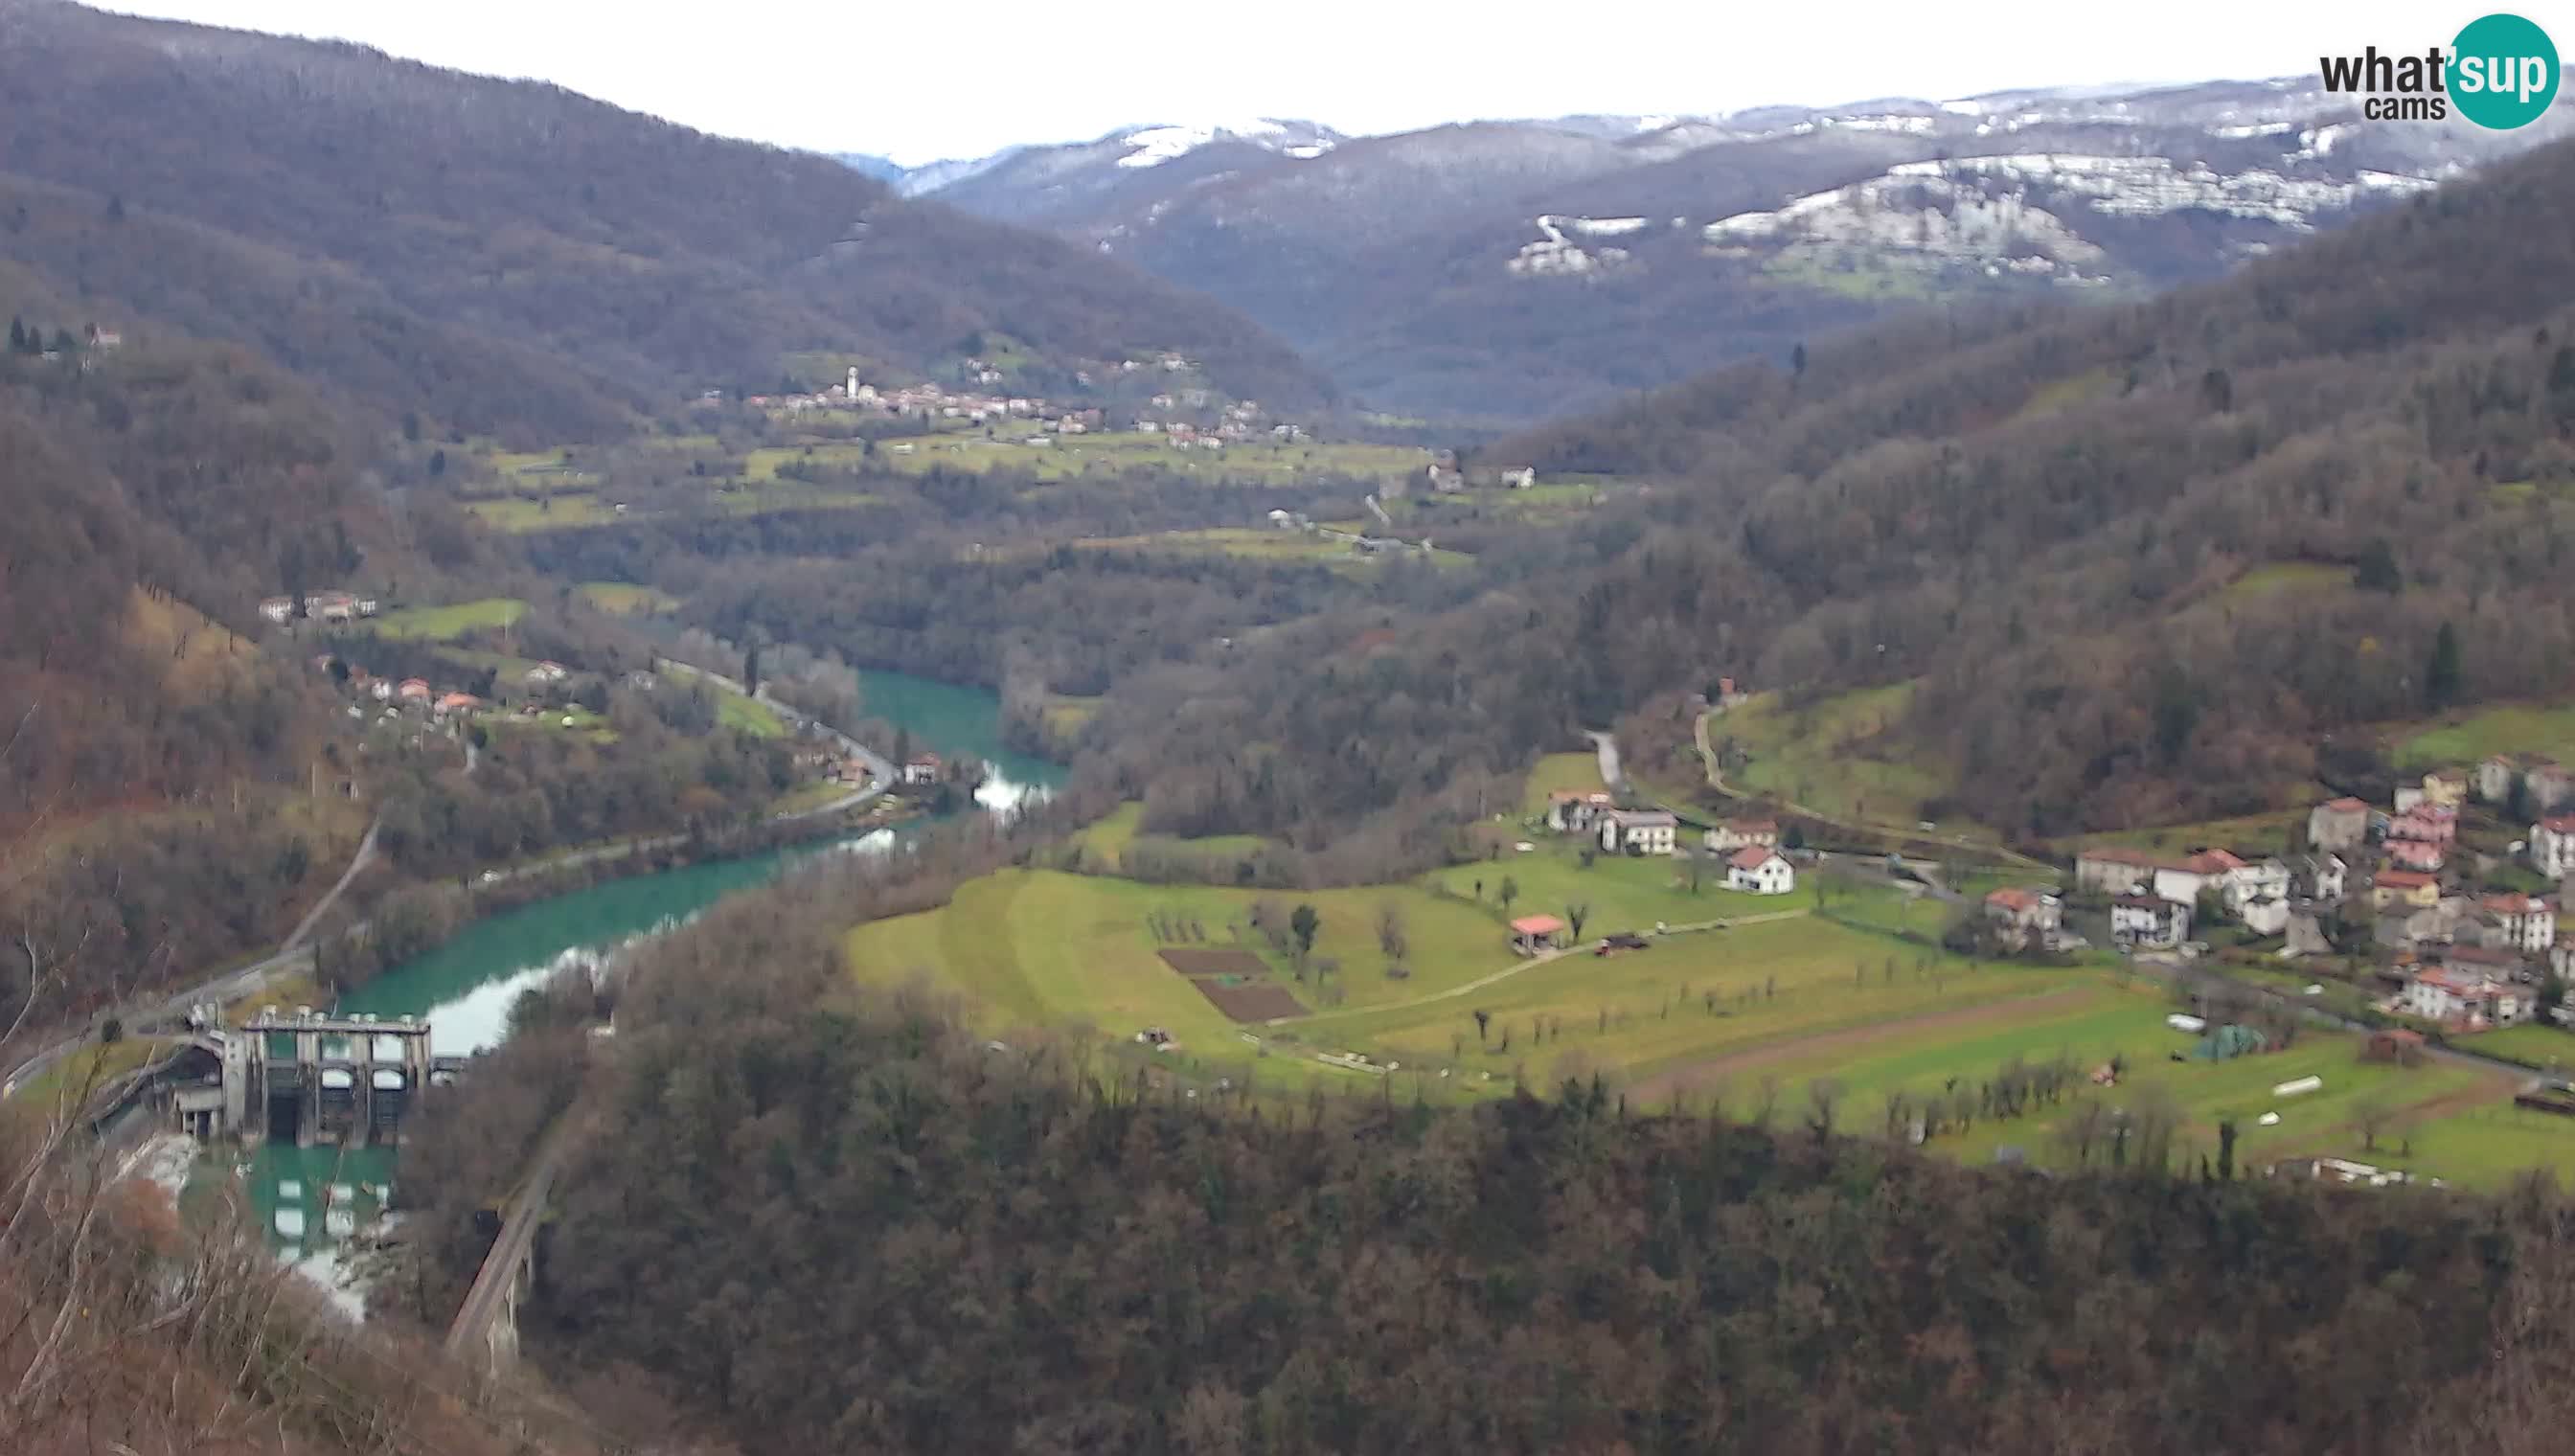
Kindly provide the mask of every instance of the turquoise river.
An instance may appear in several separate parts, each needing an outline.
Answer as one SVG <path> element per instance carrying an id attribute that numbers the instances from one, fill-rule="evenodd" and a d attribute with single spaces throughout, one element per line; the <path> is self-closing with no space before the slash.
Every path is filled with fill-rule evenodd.
<path id="1" fill-rule="evenodd" d="M 339 1002 L 339 1012 L 426 1017 L 437 1054 L 469 1054 L 501 1040 L 514 998 L 564 967 L 593 964 L 629 942 L 668 930 L 729 895 L 765 882 L 789 864 L 814 854 L 890 843 L 895 831 L 879 830 L 870 836 L 708 863 L 582 888 L 478 921 L 435 950 L 385 973 Z M 257 1216 L 281 1254 L 329 1281 L 339 1242 L 374 1214 L 395 1175 L 393 1149 L 265 1146 L 246 1156 L 241 1165 Z M 999 731 L 999 700 L 992 692 L 881 672 L 862 675 L 866 712 L 906 729 L 920 749 L 970 752 L 987 761 L 993 771 L 977 797 L 989 808 L 1006 807 L 1062 781 L 1060 766 L 1004 748 Z"/>

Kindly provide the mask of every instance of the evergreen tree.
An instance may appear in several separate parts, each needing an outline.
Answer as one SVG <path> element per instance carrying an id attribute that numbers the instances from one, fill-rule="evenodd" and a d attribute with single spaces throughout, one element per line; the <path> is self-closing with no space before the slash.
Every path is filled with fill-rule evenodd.
<path id="1" fill-rule="evenodd" d="M 27 334 L 25 327 L 21 319 L 13 315 L 9 328 L 7 347 L 11 353 L 26 353 Z"/>
<path id="2" fill-rule="evenodd" d="M 2371 540 L 2364 548 L 2356 565 L 2354 583 L 2363 590 L 2394 594 L 2402 589 L 2402 576 L 2389 542 L 2383 536 Z"/>
<path id="3" fill-rule="evenodd" d="M 2232 410 L 2233 398 L 2231 375 L 2224 368 L 2212 368 L 2203 375 L 2201 386 L 2204 404 L 2215 413 L 2226 413 Z"/>
<path id="4" fill-rule="evenodd" d="M 2427 701 L 2435 709 L 2445 708 L 2457 701 L 2461 687 L 2461 667 L 2459 642 L 2453 625 L 2445 620 L 2440 626 L 2427 668 L 2425 685 Z"/>

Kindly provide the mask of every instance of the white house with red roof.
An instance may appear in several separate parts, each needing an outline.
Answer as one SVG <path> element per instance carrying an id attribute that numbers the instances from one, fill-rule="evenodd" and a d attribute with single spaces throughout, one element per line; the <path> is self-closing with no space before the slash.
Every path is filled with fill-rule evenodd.
<path id="1" fill-rule="evenodd" d="M 2245 861 L 2224 849 L 2205 849 L 2174 863 L 2159 865 L 2154 872 L 2153 892 L 2163 899 L 2193 905 L 2203 890 L 2222 889 L 2232 876 L 2247 867 Z"/>
<path id="2" fill-rule="evenodd" d="M 936 753 L 913 754 L 902 767 L 902 780 L 908 784 L 926 784 L 935 782 L 939 777 L 942 767 L 942 760 Z"/>
<path id="3" fill-rule="evenodd" d="M 1610 793 L 1598 790 L 1559 789 L 1550 792 L 1547 822 L 1550 828 L 1560 832 L 1588 832 L 1598 814 L 1611 808 L 1614 802 Z"/>
<path id="4" fill-rule="evenodd" d="M 2515 892 L 2485 895 L 2480 903 L 2483 909 L 2493 916 L 2506 944 L 2524 954 L 2535 955 L 2548 951 L 2556 942 L 2556 908 L 2547 899 Z"/>
<path id="5" fill-rule="evenodd" d="M 2547 816 L 2534 824 L 2529 841 L 2529 852 L 2533 866 L 2549 879 L 2562 879 L 2575 872 L 2575 814 Z"/>
<path id="6" fill-rule="evenodd" d="M 2400 1004 L 2405 1013 L 2447 1025 L 2477 1026 L 2510 1024 L 2523 1018 L 2527 1003 L 2517 985 L 2464 966 L 2418 968 L 2407 984 Z"/>
<path id="7" fill-rule="evenodd" d="M 1793 866 L 1775 849 L 1764 846 L 1753 846 L 1737 850 L 1727 861 L 1728 888 L 1756 894 L 1784 894 L 1794 890 L 1795 878 Z"/>
<path id="8" fill-rule="evenodd" d="M 2308 841 L 2317 850 L 2347 853 L 2360 847 L 2366 842 L 2370 813 L 2369 805 L 2361 798 L 2345 796 L 2323 802 L 2311 809 L 2308 821 Z"/>
<path id="9" fill-rule="evenodd" d="M 1983 899 L 1983 912 L 2003 942 L 2016 948 L 2033 943 L 2048 944 L 2061 927 L 2061 903 L 2055 895 L 2036 888 L 2012 886 L 1991 890 Z"/>
<path id="10" fill-rule="evenodd" d="M 2228 909 L 2240 911 L 2245 904 L 2267 898 L 2287 899 L 2293 890 L 2293 874 L 2289 863 L 2275 857 L 2245 864 L 2227 876 L 2221 886 L 2221 896 Z"/>

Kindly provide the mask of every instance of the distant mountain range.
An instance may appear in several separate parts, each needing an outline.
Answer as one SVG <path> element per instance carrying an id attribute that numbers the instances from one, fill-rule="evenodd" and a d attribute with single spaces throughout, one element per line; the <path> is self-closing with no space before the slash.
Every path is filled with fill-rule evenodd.
<path id="1" fill-rule="evenodd" d="M 1925 301 L 2066 291 L 2122 296 L 2206 277 L 2473 167 L 2566 132 L 2562 121 L 2501 134 L 2465 124 L 2371 123 L 2308 80 L 2274 80 L 2153 89 L 2043 88 L 1940 101 L 1893 97 L 1830 107 L 1768 107 L 1721 116 L 1599 116 L 1476 122 L 1360 139 L 1305 120 L 1127 128 L 1087 143 L 1027 147 L 905 171 L 893 185 L 989 217 L 1050 229 L 1239 307 L 1322 364 L 1341 386 L 1383 407 L 1453 416 L 1523 418 L 1571 410 L 1742 356 L 1780 356 L 1807 337 Z"/>

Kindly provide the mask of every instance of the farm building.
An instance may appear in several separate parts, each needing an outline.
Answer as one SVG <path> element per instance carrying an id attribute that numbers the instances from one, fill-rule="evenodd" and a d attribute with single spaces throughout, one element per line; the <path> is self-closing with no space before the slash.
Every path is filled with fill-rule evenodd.
<path id="1" fill-rule="evenodd" d="M 1553 916 L 1540 914 L 1520 917 L 1509 922 L 1511 948 L 1518 954 L 1531 954 L 1561 946 L 1566 928 L 1565 922 Z"/>
<path id="2" fill-rule="evenodd" d="M 1736 852 L 1728 861 L 1727 877 L 1729 888 L 1759 894 L 1782 894 L 1794 890 L 1794 869 L 1777 850 L 1765 847 L 1747 847 Z"/>
<path id="3" fill-rule="evenodd" d="M 1668 855 L 1675 852 L 1678 821 L 1675 815 L 1665 810 L 1611 810 L 1598 816 L 1600 845 L 1605 851 Z"/>

